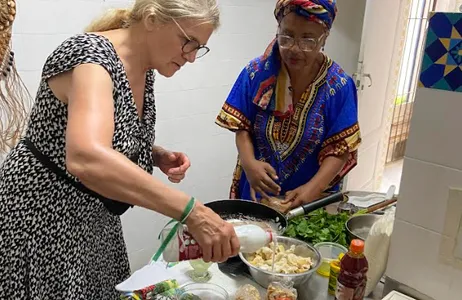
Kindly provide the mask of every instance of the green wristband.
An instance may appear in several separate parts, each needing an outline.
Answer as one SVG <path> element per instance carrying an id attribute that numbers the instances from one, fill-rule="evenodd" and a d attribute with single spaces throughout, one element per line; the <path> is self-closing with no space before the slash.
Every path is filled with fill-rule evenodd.
<path id="1" fill-rule="evenodd" d="M 178 231 L 179 226 L 185 222 L 193 210 L 195 206 L 196 201 L 194 197 L 191 197 L 191 198 L 187 204 L 182 214 L 180 221 L 175 220 L 173 219 L 168 222 L 161 231 L 160 235 L 159 233 L 159 239 L 161 236 L 161 234 L 163 230 L 164 229 L 169 225 L 176 222 L 176 223 L 172 228 L 167 236 L 157 251 L 151 259 L 151 261 L 157 261 L 162 254 L 165 250 L 167 246 L 173 238 Z"/>
<path id="2" fill-rule="evenodd" d="M 180 222 L 182 224 L 184 224 L 187 219 L 193 210 L 195 206 L 195 203 L 196 201 L 194 197 L 191 197 L 191 198 L 187 204 L 181 217 Z"/>

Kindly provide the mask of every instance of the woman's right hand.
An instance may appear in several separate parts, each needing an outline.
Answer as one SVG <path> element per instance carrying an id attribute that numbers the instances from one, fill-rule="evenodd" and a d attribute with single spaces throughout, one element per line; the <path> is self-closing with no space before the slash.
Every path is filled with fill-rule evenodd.
<path id="1" fill-rule="evenodd" d="M 251 195 L 254 201 L 257 201 L 256 197 L 255 192 L 266 198 L 269 198 L 268 194 L 279 195 L 281 188 L 276 182 L 278 179 L 276 172 L 272 166 L 268 163 L 253 159 L 253 160 L 243 165 L 244 170 L 251 187 Z"/>
<path id="2" fill-rule="evenodd" d="M 202 249 L 203 255 L 202 259 L 206 262 L 221 262 L 225 261 L 230 257 L 235 256 L 239 253 L 240 247 L 239 241 L 235 233 L 234 227 L 229 223 L 225 221 L 218 215 L 209 208 L 200 203 L 196 203 L 195 207 L 186 221 L 187 228 Z"/>

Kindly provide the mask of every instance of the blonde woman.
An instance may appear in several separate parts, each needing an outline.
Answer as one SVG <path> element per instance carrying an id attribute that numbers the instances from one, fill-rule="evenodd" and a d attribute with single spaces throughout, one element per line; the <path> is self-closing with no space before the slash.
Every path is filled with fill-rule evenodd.
<path id="1" fill-rule="evenodd" d="M 215 0 L 137 0 L 132 9 L 113 11 L 93 23 L 85 33 L 70 38 L 61 44 L 48 58 L 44 67 L 41 82 L 25 136 L 9 154 L 1 169 L 0 188 L 0 299 L 116 299 L 115 285 L 129 276 L 129 266 L 119 216 L 134 205 L 152 210 L 186 223 L 195 238 L 202 247 L 205 261 L 222 261 L 237 253 L 239 244 L 232 226 L 195 199 L 162 183 L 151 175 L 154 165 L 161 169 L 172 182 L 181 182 L 190 164 L 185 154 L 165 150 L 154 145 L 154 128 L 156 117 L 153 86 L 155 70 L 169 78 L 188 62 L 192 63 L 209 51 L 206 44 L 211 34 L 219 26 L 219 12 Z"/>

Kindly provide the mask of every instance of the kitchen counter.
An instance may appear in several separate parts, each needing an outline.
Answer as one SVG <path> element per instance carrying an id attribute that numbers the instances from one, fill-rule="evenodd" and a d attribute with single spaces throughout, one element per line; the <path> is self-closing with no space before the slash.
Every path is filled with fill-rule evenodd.
<path id="1" fill-rule="evenodd" d="M 236 292 L 240 287 L 246 284 L 250 284 L 258 288 L 263 299 L 266 294 L 266 290 L 253 281 L 250 275 L 246 276 L 233 277 L 226 275 L 219 270 L 217 264 L 213 264 L 209 270 L 212 274 L 212 278 L 209 282 L 219 285 L 228 291 L 231 300 L 233 300 Z M 299 300 L 334 300 L 333 296 L 328 295 L 327 291 L 328 283 L 328 278 L 326 278 L 314 273 L 305 286 L 298 290 Z M 375 290 L 370 296 L 365 298 L 365 300 L 379 300 L 383 299 L 383 283 L 379 283 Z M 188 271 L 192 269 L 188 262 L 182 262 L 174 267 L 184 274 Z M 370 195 L 372 192 L 364 192 L 355 191 L 349 192 L 349 196 L 357 196 L 362 197 Z M 329 211 L 329 209 L 336 213 L 338 202 L 325 208 Z M 383 193 L 376 193 L 381 195 Z"/>
<path id="2" fill-rule="evenodd" d="M 234 300 L 234 296 L 240 287 L 246 284 L 252 285 L 258 289 L 263 299 L 266 294 L 266 290 L 253 281 L 250 275 L 246 275 L 235 277 L 224 274 L 219 269 L 217 264 L 213 264 L 209 270 L 212 274 L 212 278 L 209 282 L 222 287 L 229 293 L 230 300 Z M 327 291 L 328 283 L 328 278 L 326 278 L 314 273 L 308 281 L 303 287 L 298 289 L 298 299 L 303 300 L 334 300 L 333 296 L 328 295 Z M 366 297 L 365 300 L 379 300 L 383 299 L 383 284 L 380 282 L 370 297 Z M 182 262 L 172 267 L 181 274 L 185 274 L 192 269 L 188 262 Z M 354 191 L 349 193 L 349 196 L 356 196 L 363 197 L 371 194 L 371 192 L 362 192 Z M 336 212 L 338 203 L 335 203 L 326 208 Z M 192 281 L 188 278 L 185 278 L 185 280 Z"/>
<path id="3" fill-rule="evenodd" d="M 209 282 L 220 286 L 227 290 L 230 296 L 230 300 L 234 300 L 234 295 L 240 287 L 246 284 L 250 284 L 258 288 L 263 299 L 266 294 L 266 290 L 253 281 L 251 277 L 242 276 L 236 277 L 231 277 L 222 273 L 218 268 L 217 264 L 213 264 L 209 270 L 212 274 L 212 278 Z M 298 299 L 303 300 L 334 300 L 333 296 L 328 295 L 327 290 L 328 282 L 328 278 L 322 277 L 315 273 L 310 279 L 305 286 L 298 291 L 299 295 Z M 365 298 L 365 300 L 378 300 L 382 299 L 383 284 L 379 283 L 371 297 Z M 183 262 L 173 267 L 182 273 L 185 273 L 192 269 L 188 262 Z"/>

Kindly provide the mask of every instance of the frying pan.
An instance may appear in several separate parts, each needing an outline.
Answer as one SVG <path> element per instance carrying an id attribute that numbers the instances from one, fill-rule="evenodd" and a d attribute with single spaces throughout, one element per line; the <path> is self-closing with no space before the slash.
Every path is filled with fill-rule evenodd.
<path id="1" fill-rule="evenodd" d="M 268 224 L 277 234 L 282 235 L 287 228 L 289 220 L 299 216 L 305 215 L 313 211 L 331 204 L 345 200 L 345 197 L 344 193 L 339 192 L 327 196 L 289 211 L 286 215 L 268 206 L 255 202 L 243 200 L 218 200 L 204 204 L 211 209 L 226 221 L 234 221 L 239 222 L 246 221 L 262 223 Z"/>

